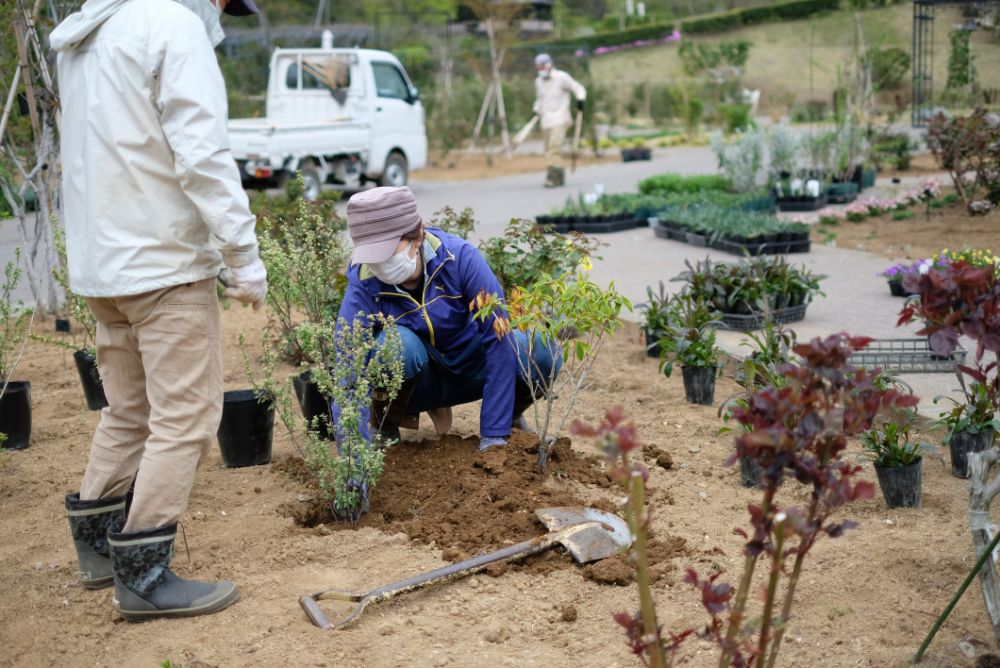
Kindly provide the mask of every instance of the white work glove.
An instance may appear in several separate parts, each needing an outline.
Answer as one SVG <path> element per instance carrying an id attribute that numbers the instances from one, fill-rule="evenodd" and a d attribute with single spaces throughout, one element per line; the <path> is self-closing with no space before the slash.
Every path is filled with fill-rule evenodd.
<path id="1" fill-rule="evenodd" d="M 253 263 L 239 267 L 225 267 L 220 274 L 220 279 L 226 286 L 223 295 L 248 304 L 252 304 L 255 311 L 263 305 L 267 292 L 267 273 L 263 263 L 258 257 Z"/>

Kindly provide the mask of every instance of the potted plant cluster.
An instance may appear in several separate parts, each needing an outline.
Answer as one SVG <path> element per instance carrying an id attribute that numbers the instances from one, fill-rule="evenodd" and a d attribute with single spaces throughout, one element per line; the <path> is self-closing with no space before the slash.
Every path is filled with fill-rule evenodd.
<path id="1" fill-rule="evenodd" d="M 651 160 L 651 149 L 646 145 L 646 141 L 641 138 L 636 138 L 631 142 L 631 146 L 621 148 L 621 154 L 623 162 L 642 161 L 646 161 Z"/>
<path id="2" fill-rule="evenodd" d="M 675 364 L 681 367 L 686 399 L 691 404 L 710 405 L 714 402 L 715 382 L 722 365 L 722 351 L 716 346 L 716 327 L 722 323 L 717 318 L 718 314 L 706 303 L 697 299 L 690 292 L 684 291 L 679 294 L 669 298 L 663 332 L 658 342 L 660 353 L 660 369 L 669 379 Z"/>
<path id="3" fill-rule="evenodd" d="M 918 260 L 912 263 L 897 263 L 880 272 L 878 275 L 885 278 L 888 284 L 891 295 L 895 297 L 908 297 L 914 294 L 907 291 L 903 288 L 903 279 L 907 276 L 913 274 L 919 274 L 921 267 L 929 265 L 927 260 Z"/>
<path id="4" fill-rule="evenodd" d="M 922 453 L 935 450 L 929 443 L 914 442 L 911 437 L 915 414 L 911 411 L 901 411 L 897 417 L 877 421 L 872 428 L 862 433 L 859 437 L 868 457 L 872 460 L 883 496 L 889 508 L 907 507 L 916 508 L 921 507 L 922 489 Z"/>
<path id="5" fill-rule="evenodd" d="M 941 413 L 937 423 L 947 430 L 944 440 L 950 451 L 953 475 L 960 478 L 969 478 L 968 457 L 970 453 L 983 451 L 991 447 L 1000 428 L 1000 420 L 996 416 L 997 399 L 991 394 L 991 387 L 982 383 L 975 382 L 967 386 L 960 376 L 965 401 L 956 400 L 952 397 L 940 396 L 935 397 L 934 402 L 944 399 L 954 404 L 952 409 Z"/>
<path id="6" fill-rule="evenodd" d="M 728 328 L 747 331 L 761 328 L 769 319 L 782 324 L 803 320 L 808 305 L 816 295 L 821 295 L 820 282 L 826 277 L 813 273 L 804 267 L 795 267 L 782 257 L 761 256 L 736 263 L 716 263 L 707 258 L 692 265 L 686 261 L 687 269 L 672 280 L 685 282 L 693 297 L 721 313 L 720 320 Z"/>
<path id="7" fill-rule="evenodd" d="M 579 195 L 576 199 L 567 197 L 566 204 L 560 209 L 556 209 L 545 215 L 536 216 L 536 221 L 539 225 L 556 232 L 606 233 L 622 231 L 646 224 L 646 218 L 636 214 L 637 204 L 624 202 L 619 198 L 607 198 L 591 193 Z"/>
<path id="8" fill-rule="evenodd" d="M 660 347 L 659 342 L 667 330 L 672 299 L 666 292 L 664 283 L 660 280 L 658 292 L 655 293 L 650 285 L 646 289 L 648 301 L 635 307 L 643 313 L 641 327 L 644 337 L 646 356 L 659 358 L 660 354 Z"/>
<path id="9" fill-rule="evenodd" d="M 19 450 L 29 447 L 32 423 L 31 416 L 30 381 L 14 381 L 14 374 L 20 361 L 26 337 L 32 322 L 33 312 L 14 302 L 13 293 L 21 279 L 22 271 L 20 267 L 21 251 L 17 247 L 14 259 L 5 265 L 3 281 L 0 285 L 0 447 Z"/>
<path id="10" fill-rule="evenodd" d="M 666 237 L 698 246 L 706 246 L 738 255 L 768 255 L 807 252 L 811 249 L 808 224 L 783 222 L 773 215 L 766 213 L 741 210 L 706 204 L 670 208 L 659 215 L 658 226 L 666 231 Z"/>

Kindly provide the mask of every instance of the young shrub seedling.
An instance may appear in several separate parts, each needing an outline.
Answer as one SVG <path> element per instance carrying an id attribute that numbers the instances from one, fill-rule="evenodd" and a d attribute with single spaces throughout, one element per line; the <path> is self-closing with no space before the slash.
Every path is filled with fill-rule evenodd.
<path id="1" fill-rule="evenodd" d="M 3 281 L 0 285 L 0 399 L 4 395 L 23 354 L 26 336 L 30 330 L 35 312 L 13 302 L 13 293 L 22 276 L 20 248 L 15 248 L 15 259 L 5 264 Z M 7 439 L 7 435 L 0 432 L 0 448 Z"/>
<path id="2" fill-rule="evenodd" d="M 396 397 L 403 382 L 402 348 L 395 322 L 378 314 L 348 323 L 341 318 L 334 330 L 311 334 L 303 339 L 309 344 L 329 346 L 330 368 L 313 367 L 312 380 L 317 383 L 319 390 L 339 408 L 339 419 L 336 428 L 336 443 L 321 439 L 317 424 L 309 425 L 300 441 L 296 433 L 299 419 L 293 407 L 291 379 L 287 380 L 277 399 L 278 412 L 296 447 L 316 481 L 323 499 L 331 505 L 335 516 L 356 523 L 368 508 L 368 500 L 383 471 L 384 451 L 371 441 L 367 427 L 372 391 L 384 392 L 390 401 Z"/>
<path id="3" fill-rule="evenodd" d="M 492 319 L 494 330 L 499 338 L 504 338 L 514 346 L 520 374 L 543 400 L 533 403 L 535 423 L 539 438 L 539 465 L 544 474 L 549 445 L 562 433 L 580 392 L 587 387 L 589 374 L 604 342 L 621 324 L 619 316 L 623 308 L 632 311 L 631 301 L 616 292 L 613 284 L 604 290 L 581 274 L 571 273 L 558 277 L 546 275 L 526 287 L 513 289 L 506 306 L 499 295 L 481 293 L 470 306 L 478 320 Z M 562 363 L 553 363 L 549 374 L 544 374 L 535 361 L 540 350 L 556 359 L 561 356 Z M 524 333 L 525 344 L 519 343 L 519 338 L 509 333 L 511 329 Z M 555 403 L 557 397 L 563 401 L 557 410 Z M 504 306 L 507 310 L 507 316 L 502 315 Z"/>

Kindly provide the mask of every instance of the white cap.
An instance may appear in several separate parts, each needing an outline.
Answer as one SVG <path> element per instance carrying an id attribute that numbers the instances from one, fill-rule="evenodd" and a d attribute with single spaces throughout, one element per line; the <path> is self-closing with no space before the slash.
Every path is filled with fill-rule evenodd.
<path id="1" fill-rule="evenodd" d="M 541 53 L 536 56 L 534 61 L 536 68 L 544 65 L 548 65 L 552 64 L 552 59 L 550 55 L 546 53 Z"/>

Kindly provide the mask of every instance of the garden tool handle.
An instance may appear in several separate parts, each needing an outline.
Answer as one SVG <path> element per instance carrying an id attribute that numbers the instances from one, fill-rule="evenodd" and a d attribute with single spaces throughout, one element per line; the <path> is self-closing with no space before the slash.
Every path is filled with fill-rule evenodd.
<path id="1" fill-rule="evenodd" d="M 544 535 L 446 566 L 409 578 L 388 584 L 365 593 L 359 594 L 331 589 L 299 597 L 300 605 L 314 624 L 322 630 L 342 628 L 355 620 L 371 604 L 386 601 L 398 595 L 434 584 L 466 576 L 480 571 L 490 564 L 510 559 L 521 558 L 544 551 L 581 530 L 592 526 L 595 522 L 586 522 L 550 532 Z M 351 614 L 339 621 L 331 624 L 315 601 L 330 599 L 359 602 Z"/>

